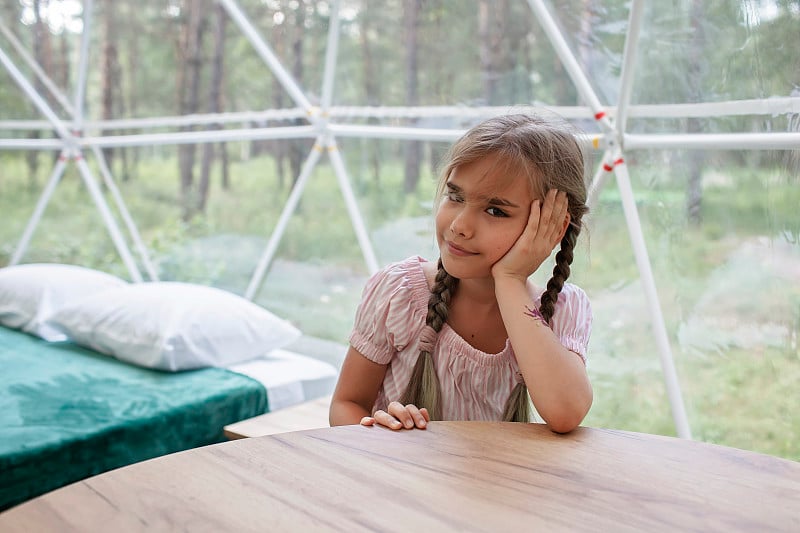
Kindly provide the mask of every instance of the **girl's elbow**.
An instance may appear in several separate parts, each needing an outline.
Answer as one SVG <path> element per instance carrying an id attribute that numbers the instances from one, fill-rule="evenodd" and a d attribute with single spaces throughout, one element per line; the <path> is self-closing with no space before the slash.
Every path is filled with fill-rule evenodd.
<path id="1" fill-rule="evenodd" d="M 364 416 L 369 416 L 369 412 L 359 404 L 355 402 L 344 400 L 338 400 L 334 396 L 329 409 L 328 420 L 330 427 L 359 424 Z"/>
<path id="2" fill-rule="evenodd" d="M 562 434 L 571 432 L 581 424 L 588 412 L 591 406 L 591 395 L 586 403 L 573 409 L 556 414 L 545 420 L 546 424 L 553 432 Z"/>
<path id="3" fill-rule="evenodd" d="M 330 427 L 333 427 L 341 425 L 346 425 L 346 423 L 342 421 L 341 407 L 336 401 L 332 401 L 332 402 L 329 408 L 329 423 Z"/>
<path id="4" fill-rule="evenodd" d="M 552 431 L 559 434 L 564 434 L 568 433 L 572 431 L 580 425 L 582 418 L 570 420 L 566 419 L 548 421 L 547 424 L 548 428 Z"/>

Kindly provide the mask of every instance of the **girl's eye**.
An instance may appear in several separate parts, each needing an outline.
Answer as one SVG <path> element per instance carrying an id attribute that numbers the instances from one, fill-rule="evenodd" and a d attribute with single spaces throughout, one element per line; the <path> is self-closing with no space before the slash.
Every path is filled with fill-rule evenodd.
<path id="1" fill-rule="evenodd" d="M 485 211 L 489 214 L 494 217 L 507 217 L 508 215 L 502 210 L 496 207 L 490 207 Z"/>

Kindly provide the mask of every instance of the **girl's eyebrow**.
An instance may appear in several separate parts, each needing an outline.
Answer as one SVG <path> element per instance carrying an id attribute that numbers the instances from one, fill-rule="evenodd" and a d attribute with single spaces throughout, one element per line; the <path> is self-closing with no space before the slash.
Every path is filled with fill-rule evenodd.
<path id="1" fill-rule="evenodd" d="M 497 197 L 492 197 L 487 199 L 487 203 L 491 205 L 518 208 L 518 205 L 506 199 Z M 462 193 L 463 189 L 459 186 L 448 180 L 445 186 L 453 192 L 458 193 Z"/>
<path id="2" fill-rule="evenodd" d="M 505 206 L 515 208 L 519 207 L 518 205 L 508 200 L 501 198 L 494 197 L 489 199 L 488 202 L 490 205 Z"/>

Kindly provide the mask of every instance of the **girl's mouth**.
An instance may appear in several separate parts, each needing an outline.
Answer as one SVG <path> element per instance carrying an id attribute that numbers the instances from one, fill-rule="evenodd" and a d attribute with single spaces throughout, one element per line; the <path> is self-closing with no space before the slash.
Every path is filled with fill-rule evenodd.
<path id="1" fill-rule="evenodd" d="M 468 256 L 477 255 L 477 253 L 466 250 L 460 247 L 449 241 L 446 241 L 447 248 L 449 253 L 456 256 Z"/>

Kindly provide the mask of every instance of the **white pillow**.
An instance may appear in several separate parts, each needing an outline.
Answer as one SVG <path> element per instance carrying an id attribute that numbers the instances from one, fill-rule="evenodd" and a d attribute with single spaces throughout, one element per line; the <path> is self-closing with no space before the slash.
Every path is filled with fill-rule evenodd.
<path id="1" fill-rule="evenodd" d="M 45 322 L 48 316 L 65 305 L 77 302 L 84 298 L 103 291 L 127 285 L 126 281 L 107 273 L 79 266 L 60 264 L 26 264 L 0 268 L 0 324 L 10 328 L 19 329 L 51 341 L 62 341 L 67 339 L 63 333 L 53 330 Z"/>
<path id="2" fill-rule="evenodd" d="M 300 331 L 286 321 L 277 317 L 265 309 L 235 294 L 207 286 L 174 282 L 151 282 L 132 284 L 85 299 L 77 304 L 64 307 L 50 318 L 49 325 L 64 332 L 74 342 L 139 366 L 174 371 L 213 366 L 225 366 L 255 358 L 292 342 L 300 336 Z"/>

